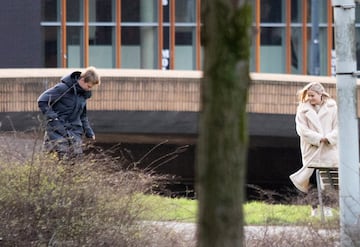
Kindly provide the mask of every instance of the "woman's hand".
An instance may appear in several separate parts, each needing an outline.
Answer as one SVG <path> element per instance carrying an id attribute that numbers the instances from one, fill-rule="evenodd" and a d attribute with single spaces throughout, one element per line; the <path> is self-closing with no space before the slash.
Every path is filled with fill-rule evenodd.
<path id="1" fill-rule="evenodd" d="M 330 144 L 327 138 L 323 137 L 325 138 L 321 138 L 320 143 L 329 144 Z"/>

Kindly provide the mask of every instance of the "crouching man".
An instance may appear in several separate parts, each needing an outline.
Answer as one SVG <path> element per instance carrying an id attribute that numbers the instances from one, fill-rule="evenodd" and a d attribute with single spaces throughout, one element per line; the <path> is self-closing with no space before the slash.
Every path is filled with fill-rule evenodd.
<path id="1" fill-rule="evenodd" d="M 83 152 L 82 147 L 82 139 L 83 135 L 94 140 L 95 140 L 95 135 L 87 118 L 86 105 L 87 100 L 91 97 L 91 89 L 95 86 L 100 84 L 100 77 L 94 67 L 88 67 L 84 72 L 77 71 L 65 76 L 53 87 L 48 89 L 41 94 L 37 100 L 39 108 L 46 118 L 46 124 L 44 140 L 44 149 L 48 152 L 56 152 L 60 159 L 71 159 L 81 157 Z"/>

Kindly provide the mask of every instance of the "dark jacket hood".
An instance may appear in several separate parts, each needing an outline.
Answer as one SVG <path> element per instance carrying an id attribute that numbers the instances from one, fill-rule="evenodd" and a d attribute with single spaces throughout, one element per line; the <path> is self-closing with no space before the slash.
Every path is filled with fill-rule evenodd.
<path id="1" fill-rule="evenodd" d="M 80 71 L 76 71 L 72 73 L 64 76 L 61 78 L 61 82 L 65 83 L 68 87 L 72 87 L 76 82 L 77 84 L 77 82 L 80 77 L 81 73 Z"/>
<path id="2" fill-rule="evenodd" d="M 86 99 L 90 98 L 92 94 L 91 91 L 86 91 L 82 89 L 78 83 L 78 79 L 80 78 L 81 73 L 80 71 L 76 71 L 72 73 L 64 76 L 61 78 L 61 82 L 66 84 L 69 88 L 74 86 L 75 84 L 75 88 L 76 92 L 82 94 Z"/>

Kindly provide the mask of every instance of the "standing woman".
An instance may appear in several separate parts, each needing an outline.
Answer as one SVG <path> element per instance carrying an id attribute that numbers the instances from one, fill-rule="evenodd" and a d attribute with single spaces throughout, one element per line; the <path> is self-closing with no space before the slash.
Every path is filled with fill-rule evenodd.
<path id="1" fill-rule="evenodd" d="M 338 166 L 338 160 L 337 139 L 338 135 L 337 112 L 337 107 L 336 103 L 325 90 L 323 86 L 317 82 L 313 82 L 306 85 L 303 89 L 298 92 L 300 102 L 298 106 L 295 120 L 296 124 L 296 131 L 300 138 L 300 146 L 302 158 L 302 168 L 290 176 L 290 180 L 292 181 L 296 188 L 303 192 L 307 193 L 310 185 L 309 181 L 315 169 L 307 167 L 312 163 L 320 163 L 329 166 Z"/>
<path id="2" fill-rule="evenodd" d="M 87 117 L 86 102 L 91 96 L 91 91 L 93 87 L 100 84 L 100 77 L 94 67 L 88 67 L 84 72 L 76 71 L 61 78 L 60 82 L 53 87 L 48 89 L 40 95 L 37 101 L 40 109 L 46 118 L 46 128 L 44 140 L 44 147 L 47 152 L 57 152 L 59 159 L 68 159 L 77 158 L 81 156 L 83 152 L 82 147 L 82 139 L 83 135 L 94 140 L 95 140 L 95 135 L 91 127 Z"/>

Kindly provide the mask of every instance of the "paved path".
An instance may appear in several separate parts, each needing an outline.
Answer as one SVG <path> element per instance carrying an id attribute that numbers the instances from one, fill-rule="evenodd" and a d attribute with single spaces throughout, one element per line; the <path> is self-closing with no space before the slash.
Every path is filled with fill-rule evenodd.
<path id="1" fill-rule="evenodd" d="M 246 239 L 246 247 L 253 247 L 269 246 L 294 247 L 298 246 L 307 247 L 314 247 L 312 246 L 321 247 L 325 246 L 328 247 L 335 247 L 340 246 L 338 241 L 340 236 L 336 230 L 318 229 L 311 226 L 306 227 L 302 226 L 245 226 L 244 230 Z M 163 226 L 180 234 L 183 238 L 183 240 L 191 246 L 195 246 L 195 242 L 196 224 L 192 223 L 166 222 L 151 222 L 159 226 Z"/>

